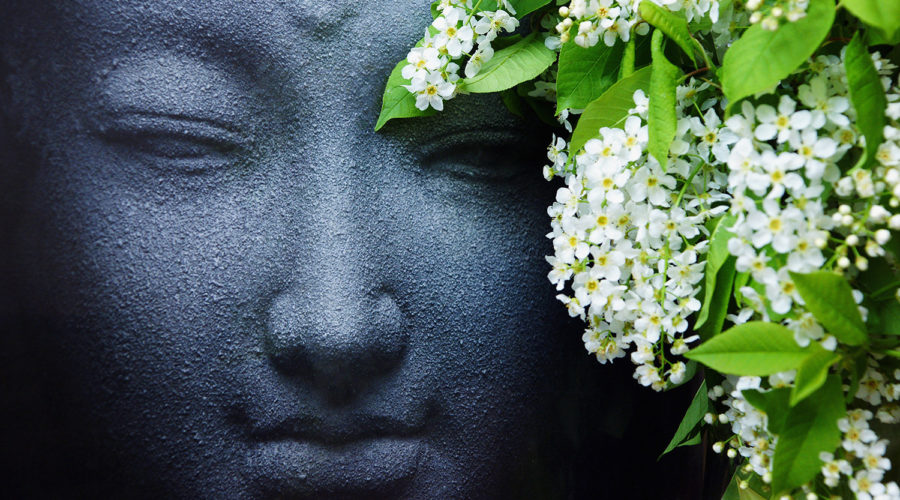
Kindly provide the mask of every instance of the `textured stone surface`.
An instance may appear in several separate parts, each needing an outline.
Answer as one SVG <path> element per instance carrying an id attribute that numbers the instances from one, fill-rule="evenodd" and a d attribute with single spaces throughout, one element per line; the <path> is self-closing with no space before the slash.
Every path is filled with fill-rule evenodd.
<path id="1" fill-rule="evenodd" d="M 541 180 L 539 159 L 548 136 L 513 119 L 494 97 L 461 97 L 439 118 L 398 122 L 372 133 L 387 73 L 417 39 L 428 18 L 427 1 L 99 1 L 1 2 L 11 22 L 3 37 L 5 149 L 4 256 L 7 261 L 7 370 L 20 379 L 6 396 L 14 409 L 6 418 L 24 457 L 18 465 L 23 490 L 105 496 L 363 498 L 487 498 L 564 495 L 573 485 L 573 460 L 581 442 L 590 442 L 590 462 L 624 479 L 658 450 L 636 452 L 646 428 L 628 427 L 633 410 L 630 378 L 590 365 L 586 376 L 577 326 L 567 321 L 546 280 L 546 205 L 556 188 Z M 607 437 L 583 430 L 585 414 Z M 606 478 L 623 491 L 646 490 Z"/>

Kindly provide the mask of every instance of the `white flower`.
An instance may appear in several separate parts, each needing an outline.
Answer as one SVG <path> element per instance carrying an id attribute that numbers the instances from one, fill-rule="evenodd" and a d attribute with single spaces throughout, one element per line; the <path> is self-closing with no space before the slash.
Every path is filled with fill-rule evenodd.
<path id="1" fill-rule="evenodd" d="M 808 85 L 801 85 L 798 90 L 798 97 L 803 104 L 812 109 L 811 126 L 817 129 L 825 126 L 825 119 L 838 126 L 845 127 L 849 124 L 849 119 L 843 113 L 849 109 L 849 101 L 846 97 L 833 95 L 829 93 L 825 77 L 818 76 L 811 79 Z"/>
<path id="2" fill-rule="evenodd" d="M 479 43 L 486 41 L 488 42 L 494 40 L 501 31 L 513 32 L 518 26 L 520 22 L 504 10 L 499 10 L 495 12 L 482 12 L 480 18 L 474 27 L 474 32 L 479 35 Z"/>
<path id="3" fill-rule="evenodd" d="M 466 64 L 464 72 L 467 78 L 471 78 L 477 74 L 481 69 L 484 63 L 488 62 L 494 56 L 494 51 L 490 44 L 482 44 L 472 55 Z"/>
<path id="4" fill-rule="evenodd" d="M 809 126 L 812 118 L 810 112 L 805 110 L 795 111 L 796 102 L 786 95 L 780 97 L 777 114 L 773 107 L 768 105 L 761 105 L 756 108 L 756 115 L 760 123 L 754 131 L 754 135 L 758 140 L 767 141 L 775 138 L 779 144 L 787 141 L 793 131 L 802 130 Z"/>
<path id="5" fill-rule="evenodd" d="M 429 73 L 436 71 L 441 66 L 438 50 L 433 47 L 416 47 L 411 49 L 407 56 L 407 61 L 409 64 L 402 69 L 401 73 L 402 77 L 410 80 L 416 77 L 427 79 Z"/>
<path id="6" fill-rule="evenodd" d="M 820 452 L 819 459 L 824 462 L 821 471 L 825 479 L 825 484 L 831 487 L 836 487 L 840 481 L 841 475 L 851 476 L 853 472 L 851 465 L 847 460 L 839 459 L 835 459 L 832 453 L 826 452 Z"/>
<path id="7" fill-rule="evenodd" d="M 452 10 L 448 12 L 446 10 L 443 14 L 433 21 L 432 26 L 438 30 L 438 34 L 434 37 L 435 46 L 439 49 L 445 49 L 450 56 L 454 58 L 460 57 L 462 53 L 470 51 L 473 45 L 474 32 L 471 26 L 466 25 L 460 26 L 460 10 Z"/>
<path id="8" fill-rule="evenodd" d="M 405 86 L 408 90 L 416 95 L 416 107 L 421 110 L 426 110 L 429 106 L 438 111 L 443 110 L 443 101 L 452 97 L 455 90 L 455 85 L 444 80 L 439 72 L 431 72 L 426 79 L 416 75 L 412 80 L 411 84 Z"/>
<path id="9" fill-rule="evenodd" d="M 660 168 L 655 164 L 648 164 L 636 171 L 634 175 L 634 182 L 629 184 L 628 191 L 633 201 L 639 202 L 647 200 L 654 205 L 661 206 L 669 206 L 669 193 L 675 188 L 676 182 L 674 178 L 662 172 Z"/>
<path id="10" fill-rule="evenodd" d="M 837 145 L 834 140 L 828 137 L 819 138 L 816 131 L 808 129 L 799 134 L 793 134 L 790 140 L 790 145 L 803 160 L 803 164 L 806 168 L 806 176 L 811 179 L 821 179 L 825 173 L 826 165 L 825 161 L 829 159 L 836 153 Z"/>

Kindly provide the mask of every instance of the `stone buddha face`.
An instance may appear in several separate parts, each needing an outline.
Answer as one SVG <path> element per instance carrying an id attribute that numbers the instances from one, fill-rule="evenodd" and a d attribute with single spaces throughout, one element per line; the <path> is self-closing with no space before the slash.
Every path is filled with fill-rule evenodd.
<path id="1" fill-rule="evenodd" d="M 14 263 L 4 281 L 9 294 L 11 342 L 26 358 L 27 383 L 40 395 L 19 396 L 38 431 L 69 474 L 67 491 L 165 497 L 497 498 L 514 493 L 552 491 L 573 431 L 564 427 L 576 376 L 569 363 L 582 348 L 546 280 L 546 206 L 555 188 L 542 180 L 539 163 L 548 134 L 508 115 L 496 97 L 461 96 L 439 117 L 395 122 L 374 134 L 384 80 L 430 20 L 426 1 L 95 1 L 2 4 L 16 26 L 3 35 L 4 84 L 2 88 L 7 158 L 4 256 Z M 606 396 L 613 405 L 624 391 L 608 386 Z"/>

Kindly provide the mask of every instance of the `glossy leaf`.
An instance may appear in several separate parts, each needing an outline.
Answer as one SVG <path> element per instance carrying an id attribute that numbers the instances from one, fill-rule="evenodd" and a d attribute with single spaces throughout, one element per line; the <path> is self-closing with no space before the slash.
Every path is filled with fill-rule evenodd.
<path id="1" fill-rule="evenodd" d="M 674 12 L 659 6 L 651 2 L 641 2 L 639 9 L 641 17 L 650 24 L 658 29 L 675 42 L 689 57 L 694 64 L 696 64 L 695 49 L 695 43 L 688 28 L 687 22 L 682 11 Z"/>
<path id="2" fill-rule="evenodd" d="M 717 273 L 730 255 L 727 248 L 728 241 L 734 234 L 727 230 L 736 222 L 736 216 L 730 215 L 725 215 L 719 218 L 711 235 L 704 272 L 705 276 L 705 292 L 703 304 L 694 326 L 695 329 L 703 326 L 709 316 L 709 308 L 716 291 Z"/>
<path id="3" fill-rule="evenodd" d="M 660 457 L 668 453 L 677 447 L 684 445 L 691 436 L 692 431 L 696 428 L 708 410 L 709 399 L 706 381 L 704 380 L 695 395 L 673 437 L 666 448 L 662 453 Z"/>
<path id="4" fill-rule="evenodd" d="M 864 323 L 852 295 L 850 286 L 842 276 L 826 271 L 821 271 L 807 274 L 789 273 L 807 308 L 822 325 L 825 329 L 843 343 L 854 346 L 863 344 L 867 339 L 867 335 Z"/>
<path id="5" fill-rule="evenodd" d="M 634 108 L 633 93 L 639 89 L 647 91 L 649 87 L 651 68 L 645 67 L 635 72 L 628 77 L 621 80 L 608 89 L 605 93 L 589 104 L 582 114 L 574 131 L 570 143 L 570 151 L 577 152 L 590 139 L 598 135 L 600 128 L 620 126 L 628 114 L 628 110 Z"/>
<path id="6" fill-rule="evenodd" d="M 382 128 L 389 119 L 428 116 L 434 114 L 435 110 L 429 108 L 424 111 L 415 107 L 416 96 L 403 86 L 411 83 L 401 75 L 402 68 L 408 64 L 405 58 L 395 66 L 391 73 L 387 82 L 382 101 L 382 107 L 375 128 L 376 131 Z"/>
<path id="7" fill-rule="evenodd" d="M 798 368 L 811 352 L 811 348 L 800 348 L 793 338 L 793 333 L 787 328 L 778 324 L 762 322 L 749 322 L 734 327 L 708 340 L 685 354 L 687 358 L 695 360 L 715 370 L 726 374 L 762 376 Z"/>
<path id="8" fill-rule="evenodd" d="M 683 75 L 682 71 L 666 59 L 663 48 L 664 36 L 662 31 L 654 30 L 651 43 L 652 62 L 651 66 L 650 91 L 649 95 L 650 101 L 648 120 L 648 150 L 665 170 L 670 146 L 675 137 L 677 124 L 676 107 L 676 89 Z"/>
<path id="9" fill-rule="evenodd" d="M 629 76 L 634 73 L 635 69 L 636 47 L 635 37 L 634 39 L 633 36 L 625 46 L 618 74 L 617 80 L 620 80 Z"/>
<path id="10" fill-rule="evenodd" d="M 789 402 L 790 406 L 794 406 L 817 390 L 825 383 L 828 373 L 829 368 L 841 359 L 840 355 L 823 349 L 810 355 L 798 368 L 793 387 L 792 387 Z"/>
<path id="11" fill-rule="evenodd" d="M 746 389 L 741 391 L 742 396 L 753 406 L 767 415 L 767 428 L 770 433 L 777 434 L 781 432 L 787 417 L 790 408 L 789 403 L 791 388 L 777 388 L 765 392 L 753 389 Z"/>
<path id="12" fill-rule="evenodd" d="M 890 39 L 900 27 L 900 2 L 893 0 L 842 0 L 841 5 L 867 24 L 877 27 L 883 31 L 885 36 Z"/>
<path id="13" fill-rule="evenodd" d="M 846 47 L 844 64 L 846 72 L 851 101 L 857 113 L 856 124 L 866 139 L 866 146 L 865 155 L 868 162 L 874 161 L 879 146 L 883 141 L 883 131 L 886 120 L 884 112 L 887 106 L 887 102 L 880 78 L 869 53 L 858 31 Z"/>
<path id="14" fill-rule="evenodd" d="M 512 0 L 510 2 L 516 11 L 515 16 L 520 19 L 526 15 L 550 3 L 552 0 Z"/>
<path id="15" fill-rule="evenodd" d="M 822 465 L 818 456 L 821 451 L 833 451 L 840 443 L 841 433 L 836 424 L 837 420 L 845 416 L 846 412 L 840 380 L 837 376 L 833 375 L 828 377 L 824 385 L 813 394 L 796 405 L 789 411 L 777 443 L 773 457 L 772 486 L 774 494 L 786 492 L 807 482 L 817 475 Z"/>
<path id="16" fill-rule="evenodd" d="M 619 43 L 610 48 L 601 42 L 589 48 L 583 48 L 571 41 L 564 45 L 560 51 L 557 80 L 557 113 L 566 108 L 583 109 L 616 82 L 618 72 L 624 49 L 623 44 Z"/>
<path id="17" fill-rule="evenodd" d="M 721 332 L 732 296 L 731 292 L 734 285 L 736 275 L 735 264 L 735 258 L 731 255 L 719 269 L 715 276 L 714 290 L 708 305 L 705 303 L 707 313 L 704 324 L 700 327 L 695 328 L 703 341 L 717 335 Z"/>
<path id="18" fill-rule="evenodd" d="M 484 65 L 479 73 L 471 78 L 460 80 L 459 86 L 460 90 L 475 93 L 484 93 L 501 91 L 537 77 L 556 60 L 556 54 L 545 46 L 542 39 L 535 34 L 528 36 L 511 46 L 496 52 L 494 56 Z"/>
<path id="19" fill-rule="evenodd" d="M 835 17 L 835 9 L 834 0 L 810 0 L 807 15 L 797 21 L 783 24 L 775 31 L 770 31 L 757 24 L 747 29 L 741 37 L 725 53 L 724 60 L 718 74 L 725 94 L 732 105 L 743 98 L 771 88 L 805 62 L 816 50 L 828 34 Z"/>

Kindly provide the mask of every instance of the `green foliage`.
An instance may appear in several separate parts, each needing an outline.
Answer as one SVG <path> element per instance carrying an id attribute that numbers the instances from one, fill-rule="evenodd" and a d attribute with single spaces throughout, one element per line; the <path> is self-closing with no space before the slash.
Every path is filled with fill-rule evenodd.
<path id="1" fill-rule="evenodd" d="M 734 327 L 712 338 L 685 354 L 687 358 L 695 360 L 719 372 L 729 374 L 762 376 L 798 368 L 813 351 L 814 347 L 800 348 L 793 338 L 793 334 L 788 328 L 774 323 L 760 322 L 749 322 Z"/>
<path id="2" fill-rule="evenodd" d="M 625 49 L 623 44 L 615 44 L 612 48 L 601 43 L 589 48 L 583 48 L 571 41 L 562 46 L 559 58 L 559 69 L 557 77 L 557 113 L 566 108 L 583 109 L 616 82 L 622 55 Z"/>
<path id="3" fill-rule="evenodd" d="M 716 220 L 716 225 L 711 235 L 705 268 L 705 292 L 703 304 L 694 326 L 695 329 L 702 327 L 709 317 L 711 305 L 715 297 L 723 294 L 730 295 L 730 285 L 727 291 L 723 287 L 717 288 L 717 274 L 730 256 L 727 248 L 728 240 L 734 235 L 728 229 L 735 223 L 736 217 L 732 215 L 725 215 Z M 731 275 L 733 280 L 734 270 L 732 269 Z"/>
<path id="4" fill-rule="evenodd" d="M 695 395 L 675 433 L 665 450 L 661 453 L 661 457 L 678 447 L 696 443 L 691 443 L 693 437 L 697 436 L 699 429 L 699 425 L 702 420 L 704 415 L 708 412 L 709 399 L 706 381 L 704 380 Z"/>
<path id="5" fill-rule="evenodd" d="M 641 89 L 646 91 L 649 87 L 650 81 L 651 67 L 646 67 L 636 71 L 628 77 L 621 80 L 612 86 L 602 95 L 587 106 L 582 114 L 574 131 L 570 143 L 570 151 L 574 153 L 583 147 L 587 140 L 597 135 L 599 129 L 603 127 L 612 127 L 619 126 L 628 114 L 628 110 L 634 107 L 633 95 L 635 91 Z"/>
<path id="6" fill-rule="evenodd" d="M 625 46 L 620 66 L 617 80 L 620 80 L 629 76 L 634 73 L 635 69 L 636 47 L 636 43 L 634 38 L 631 38 Z"/>
<path id="7" fill-rule="evenodd" d="M 404 118 L 426 116 L 432 115 L 436 112 L 430 108 L 424 111 L 420 110 L 415 106 L 416 100 L 416 95 L 408 91 L 403 85 L 409 84 L 409 81 L 402 77 L 402 69 L 408 62 L 404 59 L 397 64 L 392 71 L 386 85 L 382 101 L 382 107 L 375 127 L 375 131 L 381 129 L 388 120 L 399 118 Z"/>
<path id="8" fill-rule="evenodd" d="M 790 396 L 790 406 L 794 406 L 802 400 L 812 394 L 817 390 L 825 383 L 829 368 L 841 359 L 840 355 L 826 350 L 822 350 L 814 353 L 804 360 L 798 369 Z"/>
<path id="9" fill-rule="evenodd" d="M 883 131 L 886 120 L 884 110 L 887 106 L 887 102 L 880 78 L 867 49 L 861 38 L 860 33 L 856 32 L 846 49 L 844 65 L 846 70 L 850 96 L 853 105 L 857 112 L 857 119 L 856 123 L 866 140 L 866 152 L 865 159 L 869 162 L 873 162 L 879 146 L 883 140 Z"/>
<path id="10" fill-rule="evenodd" d="M 867 24 L 874 26 L 880 29 L 888 39 L 892 38 L 897 30 L 900 29 L 900 3 L 895 0 L 842 0 L 841 5 Z"/>
<path id="11" fill-rule="evenodd" d="M 789 410 L 778 439 L 773 458 L 772 487 L 774 492 L 778 493 L 788 491 L 809 481 L 818 473 L 822 464 L 818 456 L 821 451 L 833 451 L 840 442 L 841 434 L 836 424 L 837 420 L 845 416 L 846 412 L 840 380 L 837 376 L 829 376 L 821 388 Z"/>
<path id="12" fill-rule="evenodd" d="M 767 414 L 767 428 L 771 433 L 776 434 L 780 433 L 783 427 L 788 414 L 791 389 L 787 388 L 778 388 L 764 392 L 753 389 L 746 389 L 742 391 L 742 394 L 749 403 L 759 410 Z"/>
<path id="13" fill-rule="evenodd" d="M 516 11 L 515 17 L 520 18 L 550 3 L 552 0 L 512 0 L 511 3 Z"/>
<path id="14" fill-rule="evenodd" d="M 669 148 L 675 136 L 677 124 L 676 107 L 676 89 L 683 75 L 682 71 L 666 59 L 663 48 L 664 36 L 662 31 L 654 30 L 652 37 L 651 47 L 652 57 L 649 100 L 652 104 L 649 109 L 648 121 L 649 129 L 648 151 L 654 156 L 664 170 L 667 163 Z"/>
<path id="15" fill-rule="evenodd" d="M 866 341 L 868 336 L 850 287 L 846 280 L 842 276 L 826 271 L 813 272 L 815 273 L 803 274 L 791 273 L 790 275 L 807 308 L 829 333 L 835 336 L 839 341 L 852 346 L 862 345 Z"/>
<path id="16" fill-rule="evenodd" d="M 688 56 L 696 66 L 696 58 L 694 53 L 697 48 L 688 28 L 687 22 L 682 11 L 672 12 L 657 5 L 651 2 L 642 2 L 639 8 L 641 17 L 650 24 L 662 32 L 676 43 Z"/>
<path id="17" fill-rule="evenodd" d="M 835 17 L 834 0 L 810 0 L 807 16 L 795 22 L 782 24 L 776 31 L 769 31 L 758 25 L 751 26 L 727 51 L 718 74 L 725 94 L 731 105 L 744 98 L 772 87 L 790 74 L 813 54 L 828 34 Z"/>
<path id="18" fill-rule="evenodd" d="M 508 89 L 518 84 L 535 78 L 548 68 L 556 59 L 556 54 L 545 47 L 542 39 L 536 33 L 528 36 L 513 45 L 496 52 L 493 58 L 483 65 L 480 72 L 472 78 L 460 80 L 459 89 L 466 92 L 479 93 L 497 92 Z"/>

